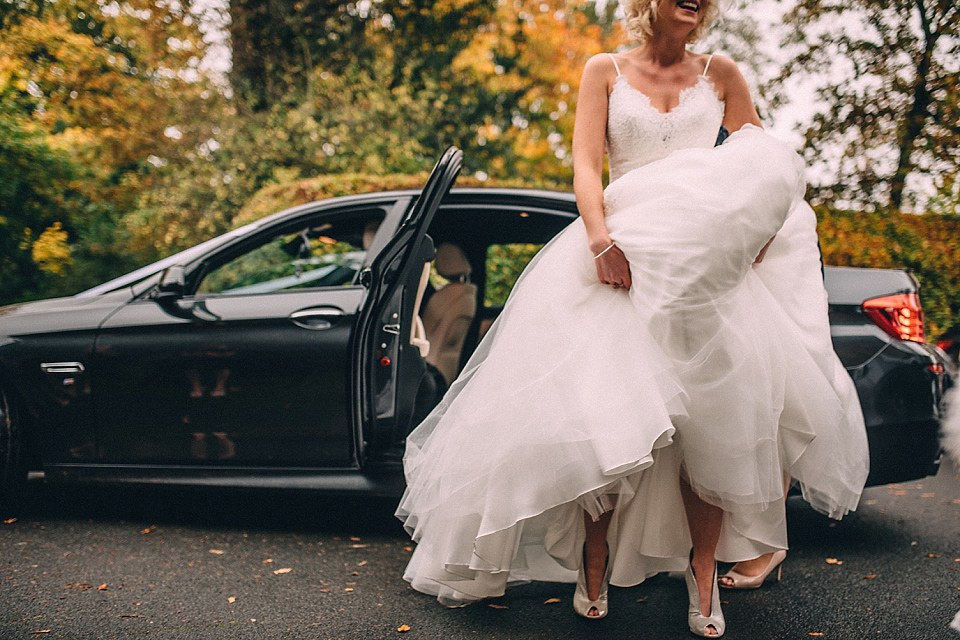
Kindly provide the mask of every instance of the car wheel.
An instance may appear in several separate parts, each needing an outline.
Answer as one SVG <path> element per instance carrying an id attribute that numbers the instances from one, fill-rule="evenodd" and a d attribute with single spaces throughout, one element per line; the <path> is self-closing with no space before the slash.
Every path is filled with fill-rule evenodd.
<path id="1" fill-rule="evenodd" d="M 9 394 L 0 387 L 0 516 L 9 517 L 15 514 L 22 502 L 25 489 L 27 475 L 23 460 L 23 433 L 17 406 Z"/>

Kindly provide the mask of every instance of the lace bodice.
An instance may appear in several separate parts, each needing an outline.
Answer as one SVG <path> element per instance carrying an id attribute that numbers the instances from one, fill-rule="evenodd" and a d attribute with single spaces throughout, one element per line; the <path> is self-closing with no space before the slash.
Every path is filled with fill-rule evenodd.
<path id="1" fill-rule="evenodd" d="M 611 183 L 632 169 L 665 157 L 675 150 L 695 147 L 708 148 L 714 146 L 723 119 L 724 105 L 717 96 L 705 70 L 694 85 L 682 91 L 678 105 L 667 113 L 660 112 L 651 103 L 648 97 L 630 84 L 625 76 L 620 74 L 618 66 L 616 80 L 608 102 L 607 142 Z"/>

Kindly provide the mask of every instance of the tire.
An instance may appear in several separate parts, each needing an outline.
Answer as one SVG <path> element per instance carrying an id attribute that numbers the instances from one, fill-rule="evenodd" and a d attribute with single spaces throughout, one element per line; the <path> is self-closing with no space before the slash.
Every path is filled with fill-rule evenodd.
<path id="1" fill-rule="evenodd" d="M 17 405 L 9 395 L 0 387 L 0 517 L 7 518 L 17 515 L 22 503 L 26 486 L 27 473 L 23 460 L 23 432 Z"/>

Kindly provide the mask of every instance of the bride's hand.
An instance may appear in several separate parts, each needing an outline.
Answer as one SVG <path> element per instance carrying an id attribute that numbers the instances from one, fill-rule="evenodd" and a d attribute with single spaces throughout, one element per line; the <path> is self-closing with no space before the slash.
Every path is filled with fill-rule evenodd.
<path id="1" fill-rule="evenodd" d="M 615 245 L 613 245 L 601 255 L 595 259 L 597 274 L 600 282 L 611 286 L 616 289 L 623 288 L 629 290 L 632 284 L 629 263 L 622 251 Z"/>

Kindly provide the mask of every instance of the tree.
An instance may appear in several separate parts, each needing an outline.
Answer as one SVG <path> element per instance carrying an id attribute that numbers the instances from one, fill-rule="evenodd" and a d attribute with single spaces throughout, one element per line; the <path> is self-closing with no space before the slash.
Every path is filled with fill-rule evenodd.
<path id="1" fill-rule="evenodd" d="M 56 0 L 47 2 L 5 4 L 0 41 L 0 111 L 12 136 L 3 150 L 5 166 L 30 168 L 7 181 L 8 192 L 24 195 L 1 203 L 0 216 L 13 236 L 2 248 L 1 261 L 17 263 L 29 274 L 39 270 L 48 275 L 41 287 L 37 278 L 25 282 L 19 296 L 5 292 L 2 301 L 79 289 L 130 267 L 131 261 L 117 233 L 119 219 L 136 206 L 139 196 L 161 177 L 165 167 L 180 164 L 188 153 L 212 135 L 203 115 L 217 94 L 199 69 L 206 42 L 188 3 L 128 0 L 106 4 L 95 0 Z M 44 207 L 43 220 L 35 220 L 32 211 Z M 75 265 L 70 270 L 59 268 L 70 260 Z M 54 207 L 44 205 L 52 198 L 61 204 Z"/>
<path id="2" fill-rule="evenodd" d="M 810 162 L 830 164 L 834 178 L 815 192 L 815 200 L 837 199 L 850 206 L 869 207 L 885 204 L 895 211 L 917 203 L 921 192 L 935 190 L 939 175 L 955 173 L 960 163 L 960 64 L 960 10 L 955 0 L 801 0 L 784 18 L 793 29 L 784 45 L 795 48 L 797 56 L 785 66 L 781 81 L 797 73 L 811 74 L 821 83 L 817 94 L 826 104 L 826 110 L 816 116 L 806 134 L 805 151 Z"/>

